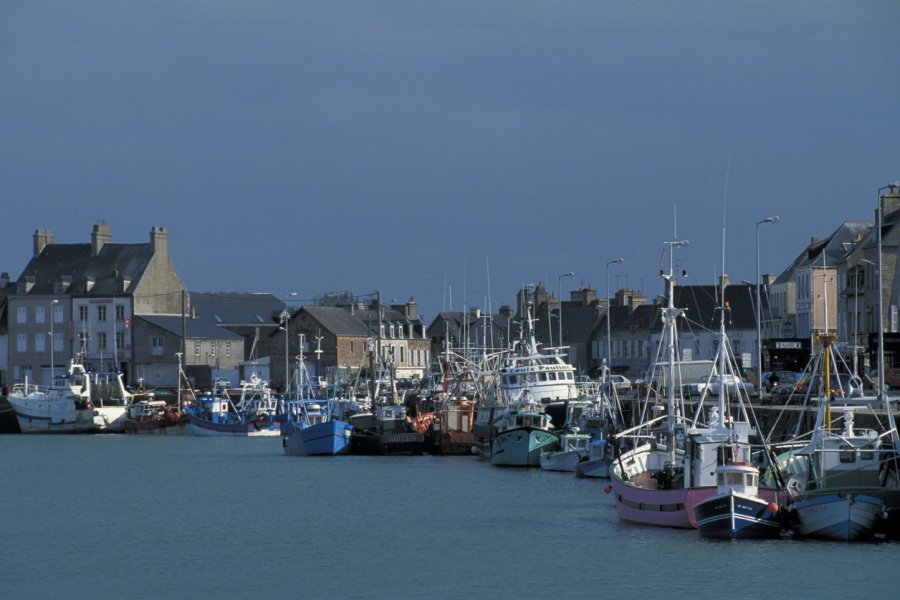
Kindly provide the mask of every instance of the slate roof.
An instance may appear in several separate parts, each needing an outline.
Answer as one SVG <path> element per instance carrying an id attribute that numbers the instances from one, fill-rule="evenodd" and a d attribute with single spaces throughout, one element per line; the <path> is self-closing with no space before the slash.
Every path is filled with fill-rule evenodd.
<path id="1" fill-rule="evenodd" d="M 848 221 L 841 224 L 828 238 L 811 242 L 794 260 L 789 267 L 778 276 L 774 283 L 779 284 L 786 283 L 793 278 L 795 271 L 813 264 L 821 266 L 823 253 L 825 257 L 825 265 L 832 267 L 844 262 L 846 251 L 846 244 L 867 235 L 873 228 L 873 223 L 869 221 Z"/>
<path id="2" fill-rule="evenodd" d="M 109 296 L 119 293 L 132 293 L 152 260 L 154 253 L 152 243 L 122 244 L 112 242 L 104 244 L 97 256 L 93 256 L 91 243 L 67 244 L 51 243 L 45 246 L 39 255 L 31 259 L 20 275 L 19 280 L 32 278 L 34 285 L 28 294 L 45 295 L 54 293 L 53 284 L 65 278 L 71 279 L 72 286 L 67 292 L 73 295 L 100 296 Z M 91 279 L 95 282 L 91 290 L 85 293 L 77 287 L 78 282 Z M 117 280 L 118 276 L 130 281 L 129 287 L 123 292 L 117 291 Z"/>
<path id="3" fill-rule="evenodd" d="M 369 333 L 366 323 L 357 316 L 352 314 L 347 308 L 323 306 L 304 306 L 299 310 L 307 313 L 322 325 L 328 331 L 336 336 L 347 337 L 367 337 Z"/>
<path id="4" fill-rule="evenodd" d="M 240 327 L 263 325 L 270 325 L 280 321 L 280 314 L 288 307 L 285 303 L 269 293 L 223 292 L 190 292 L 190 298 L 192 314 L 201 317 L 213 319 L 216 323 L 227 326 Z"/>
<path id="5" fill-rule="evenodd" d="M 217 324 L 213 317 L 186 318 L 186 333 L 188 339 L 242 339 L 241 335 Z M 140 319 L 174 335 L 181 337 L 182 331 L 182 318 L 178 316 L 167 316 L 141 315 L 134 318 Z"/>

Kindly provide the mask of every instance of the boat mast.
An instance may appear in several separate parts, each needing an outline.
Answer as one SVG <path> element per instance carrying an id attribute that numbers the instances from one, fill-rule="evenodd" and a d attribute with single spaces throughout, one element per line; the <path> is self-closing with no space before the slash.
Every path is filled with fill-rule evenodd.
<path id="1" fill-rule="evenodd" d="M 667 284 L 668 291 L 667 305 L 663 312 L 664 334 L 666 338 L 668 359 L 668 368 L 666 374 L 666 380 L 667 400 L 666 404 L 667 418 L 667 445 L 670 463 L 675 461 L 675 424 L 676 420 L 675 407 L 675 380 L 677 329 L 676 324 L 677 318 L 683 314 L 683 310 L 675 307 L 674 300 L 675 277 L 674 272 L 674 247 L 684 246 L 689 243 L 683 240 L 666 242 L 669 247 L 669 269 L 667 275 L 662 275 Z"/>

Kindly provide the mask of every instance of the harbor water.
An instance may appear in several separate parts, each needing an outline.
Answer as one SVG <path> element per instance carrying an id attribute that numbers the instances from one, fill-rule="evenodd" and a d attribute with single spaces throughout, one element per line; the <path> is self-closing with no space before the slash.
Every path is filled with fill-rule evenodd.
<path id="1" fill-rule="evenodd" d="M 696 531 L 650 528 L 621 523 L 604 481 L 573 478 L 572 474 L 497 468 L 474 457 L 284 457 L 279 438 L 261 439 L 107 435 L 36 436 L 0 435 L 3 531 L 0 541 L 0 597 L 11 598 L 622 598 L 656 597 L 691 598 L 829 597 L 884 598 L 896 596 L 895 568 L 900 556 L 900 543 L 841 544 L 791 540 L 718 542 L 700 539 Z"/>

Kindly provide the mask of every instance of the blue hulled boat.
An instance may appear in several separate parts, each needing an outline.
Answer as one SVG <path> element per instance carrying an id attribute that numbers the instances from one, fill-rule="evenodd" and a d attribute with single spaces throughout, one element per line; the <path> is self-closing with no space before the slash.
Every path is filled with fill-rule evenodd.
<path id="1" fill-rule="evenodd" d="M 703 537 L 721 539 L 754 539 L 778 537 L 782 530 L 782 511 L 776 503 L 758 497 L 759 470 L 755 466 L 744 464 L 727 464 L 716 467 L 717 494 L 698 503 L 694 507 L 697 528 Z"/>
<path id="2" fill-rule="evenodd" d="M 273 397 L 266 381 L 260 379 L 254 373 L 249 381 L 242 382 L 242 392 L 240 401 L 235 405 L 224 389 L 218 386 L 212 392 L 198 396 L 194 404 L 184 407 L 190 419 L 191 431 L 194 435 L 212 436 L 240 436 L 244 437 L 275 436 L 280 434 L 280 423 L 283 417 L 278 400 Z"/>

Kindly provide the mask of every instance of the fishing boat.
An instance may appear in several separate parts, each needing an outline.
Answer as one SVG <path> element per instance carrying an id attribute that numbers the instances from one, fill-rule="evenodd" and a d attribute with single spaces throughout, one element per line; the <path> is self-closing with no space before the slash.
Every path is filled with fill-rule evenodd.
<path id="1" fill-rule="evenodd" d="M 613 460 L 610 471 L 611 485 L 620 519 L 638 523 L 668 527 L 691 528 L 697 526 L 694 505 L 716 494 L 715 468 L 723 463 L 751 463 L 750 438 L 756 431 L 750 422 L 746 407 L 750 403 L 741 387 L 720 386 L 717 403 L 704 413 L 705 392 L 700 398 L 691 417 L 685 402 L 682 385 L 678 385 L 678 320 L 684 312 L 674 304 L 675 280 L 671 250 L 687 242 L 669 242 L 669 271 L 663 275 L 667 286 L 667 302 L 661 313 L 663 328 L 658 357 L 653 366 L 645 406 L 655 408 L 658 412 L 645 415 L 645 423 L 618 433 L 616 440 L 629 440 L 631 449 L 621 453 Z M 735 374 L 737 367 L 725 329 L 725 307 L 722 301 L 715 364 L 721 374 Z M 664 392 L 666 404 L 660 405 L 654 396 L 656 388 Z M 723 277 L 722 296 L 725 282 Z"/>
<path id="2" fill-rule="evenodd" d="M 539 462 L 541 470 L 575 472 L 577 465 L 588 459 L 591 438 L 590 434 L 579 433 L 578 429 L 574 427 L 573 431 L 560 434 L 559 449 L 544 452 L 540 455 Z"/>
<path id="3" fill-rule="evenodd" d="M 513 342 L 512 346 L 504 356 L 499 371 L 500 389 L 507 398 L 517 397 L 523 390 L 527 390 L 533 400 L 543 405 L 577 399 L 579 395 L 575 379 L 575 368 L 564 360 L 563 348 L 552 348 L 545 352 L 540 351 L 534 335 L 534 322 L 530 305 L 526 308 L 525 324 L 520 339 Z"/>
<path id="4" fill-rule="evenodd" d="M 587 456 L 575 465 L 575 476 L 581 478 L 609 478 L 609 467 L 615 452 L 615 435 L 625 428 L 617 391 L 614 386 L 603 384 L 593 396 L 590 406 L 578 416 L 578 425 L 580 432 L 590 435 L 591 439 L 588 448 Z M 604 374 L 609 370 L 604 367 Z M 607 380 L 605 374 L 603 380 Z"/>
<path id="5" fill-rule="evenodd" d="M 254 372 L 249 379 L 241 382 L 241 394 L 239 402 L 234 403 L 227 391 L 226 382 L 217 382 L 212 391 L 197 396 L 195 404 L 184 407 L 190 419 L 191 432 L 196 435 L 209 436 L 231 436 L 254 437 L 277 436 L 281 434 L 280 423 L 284 415 L 279 400 L 274 397 L 266 381 L 261 379 Z"/>
<path id="6" fill-rule="evenodd" d="M 492 466 L 539 467 L 542 453 L 559 449 L 560 435 L 553 431 L 551 418 L 541 410 L 541 406 L 530 399 L 529 389 L 521 389 L 518 395 L 500 414 L 496 422 L 491 447 L 490 459 Z"/>
<path id="7" fill-rule="evenodd" d="M 830 540 L 853 541 L 872 537 L 881 519 L 886 517 L 885 499 L 897 496 L 896 457 L 893 446 L 885 447 L 882 434 L 874 429 L 857 427 L 855 421 L 857 413 L 884 403 L 890 412 L 889 403 L 876 396 L 835 396 L 830 384 L 832 370 L 838 367 L 831 350 L 835 338 L 833 334 L 825 333 L 818 336 L 821 351 L 813 371 L 823 372 L 822 383 L 824 390 L 821 396 L 813 399 L 817 404 L 816 419 L 808 442 L 798 445 L 779 455 L 776 460 L 786 478 L 787 491 L 792 496 L 799 523 L 797 532 L 800 536 Z M 832 431 L 834 410 L 841 412 L 843 428 L 839 431 Z"/>
<path id="8" fill-rule="evenodd" d="M 363 412 L 349 417 L 353 430 L 351 436 L 351 453 L 366 455 L 412 455 L 421 454 L 426 451 L 424 433 L 415 430 L 407 418 L 406 406 L 400 404 L 377 404 L 373 412 Z"/>
<path id="9" fill-rule="evenodd" d="M 21 433 L 54 433 L 97 432 L 99 428 L 94 418 L 94 407 L 91 401 L 91 385 L 90 378 L 81 363 L 73 359 L 66 370 L 53 376 L 51 385 L 47 388 L 30 384 L 27 378 L 24 383 L 15 385 L 7 399 L 15 413 Z"/>
<path id="10" fill-rule="evenodd" d="M 282 427 L 283 448 L 286 455 L 293 456 L 339 455 L 349 453 L 352 426 L 348 421 L 341 419 L 336 413 L 340 410 L 333 406 L 339 400 L 331 398 L 325 401 L 325 406 L 313 399 L 291 400 L 286 403 L 286 419 Z"/>
<path id="11" fill-rule="evenodd" d="M 787 511 L 774 502 L 759 497 L 759 470 L 755 465 L 732 463 L 716 466 L 717 491 L 715 495 L 699 502 L 694 507 L 696 525 L 702 537 L 717 539 L 761 539 L 778 537 L 783 528 Z"/>
<path id="12" fill-rule="evenodd" d="M 196 398 L 190 383 L 183 370 L 181 361 L 182 353 L 175 353 L 178 360 L 178 385 L 174 403 L 169 403 L 156 397 L 155 391 L 143 388 L 143 380 L 139 380 L 139 389 L 133 393 L 128 413 L 125 422 L 125 432 L 140 434 L 185 434 L 190 432 L 190 417 L 184 409 L 185 405 L 194 403 Z M 187 403 L 184 396 L 188 398 Z"/>
<path id="13" fill-rule="evenodd" d="M 587 455 L 585 459 L 575 464 L 575 473 L 576 477 L 585 478 L 609 478 L 609 469 L 612 458 L 612 447 L 608 441 L 602 437 L 592 437 L 588 447 Z"/>
<path id="14" fill-rule="evenodd" d="M 90 394 L 93 408 L 94 421 L 98 431 L 106 433 L 120 433 L 125 431 L 125 423 L 130 411 L 132 400 L 132 395 L 125 387 L 121 372 L 91 373 L 87 376 L 91 379 Z"/>

